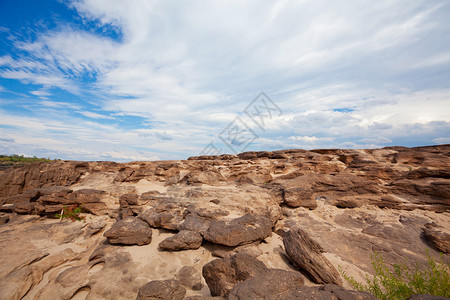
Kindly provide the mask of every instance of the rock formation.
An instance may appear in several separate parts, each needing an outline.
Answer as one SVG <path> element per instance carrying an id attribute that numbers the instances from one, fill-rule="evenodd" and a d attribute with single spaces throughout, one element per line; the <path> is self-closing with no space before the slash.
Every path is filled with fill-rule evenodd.
<path id="1" fill-rule="evenodd" d="M 303 299 L 374 299 L 370 294 L 353 291 L 336 269 L 340 268 L 360 281 L 374 272 L 369 257 L 375 252 L 381 253 L 388 264 L 401 263 L 426 265 L 426 251 L 436 259 L 442 251 L 444 261 L 449 263 L 450 145 L 413 148 L 395 147 L 365 150 L 324 149 L 308 151 L 295 149 L 275 151 L 247 152 L 236 155 L 200 156 L 181 161 L 132 162 L 128 163 L 59 161 L 18 166 L 0 170 L 0 299 Z M 54 218 L 68 205 L 81 205 L 85 222 Z"/>

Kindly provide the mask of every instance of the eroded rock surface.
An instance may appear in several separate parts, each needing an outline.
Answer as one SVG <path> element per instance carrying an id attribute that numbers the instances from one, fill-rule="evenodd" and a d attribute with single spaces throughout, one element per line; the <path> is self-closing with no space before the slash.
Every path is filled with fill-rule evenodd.
<path id="1" fill-rule="evenodd" d="M 202 273 L 211 292 L 211 295 L 216 296 L 227 296 L 230 290 L 238 283 L 254 277 L 259 274 L 267 272 L 268 270 L 264 263 L 248 254 L 237 254 L 229 259 L 216 259 L 203 266 L 203 270 Z"/>
<path id="2" fill-rule="evenodd" d="M 175 300 L 181 300 L 184 298 L 186 291 L 182 286 L 180 286 L 179 282 L 175 280 L 160 280 L 156 281 L 151 281 L 139 289 L 138 296 L 137 294 L 136 300 L 156 300 L 160 299 Z"/>
<path id="3" fill-rule="evenodd" d="M 186 230 L 182 230 L 173 236 L 169 237 L 164 240 L 158 245 L 161 250 L 172 251 L 192 249 L 198 249 L 202 243 L 203 239 L 201 235 L 198 232 Z"/>
<path id="4" fill-rule="evenodd" d="M 310 278 L 316 283 L 323 284 L 327 283 L 338 284 L 342 284 L 339 273 L 336 269 L 322 254 L 324 251 L 322 247 L 315 241 L 302 229 L 298 227 L 293 227 L 284 236 L 283 241 L 287 255 L 294 265 L 307 273 Z"/>
<path id="5" fill-rule="evenodd" d="M 181 161 L 134 162 L 128 163 L 59 161 L 18 166 L 0 170 L 0 299 L 136 299 L 141 288 L 152 281 L 178 280 L 188 299 L 209 299 L 229 295 L 234 297 L 337 299 L 367 299 L 367 295 L 348 290 L 349 286 L 335 270 L 339 267 L 359 281 L 374 273 L 370 257 L 374 252 L 382 254 L 387 265 L 405 262 L 411 266 L 427 266 L 427 252 L 438 261 L 442 251 L 444 262 L 449 263 L 450 145 L 414 148 L 390 147 L 381 149 L 353 150 L 338 149 L 262 151 L 228 155 L 194 157 Z M 81 204 L 86 223 L 54 218 L 65 206 Z M 332 285 L 312 287 L 316 282 L 341 284 L 343 288 Z M 280 286 L 263 284 L 279 280 Z"/>
<path id="6" fill-rule="evenodd" d="M 112 244 L 138 245 L 142 245 L 149 244 L 152 238 L 152 231 L 148 224 L 136 218 L 132 217 L 128 217 L 115 223 L 109 230 L 104 233 L 104 235 L 108 240 Z"/>

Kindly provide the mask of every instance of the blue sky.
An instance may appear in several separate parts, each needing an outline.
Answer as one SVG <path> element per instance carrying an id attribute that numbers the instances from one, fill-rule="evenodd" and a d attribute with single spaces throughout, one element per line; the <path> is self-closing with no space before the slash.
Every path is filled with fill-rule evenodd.
<path id="1" fill-rule="evenodd" d="M 136 160 L 181 159 L 204 152 L 207 145 L 213 145 L 219 152 L 232 153 L 223 137 L 231 138 L 228 130 L 239 123 L 250 138 L 251 143 L 239 143 L 239 138 L 230 144 L 236 150 L 270 150 L 296 148 L 373 148 L 393 145 L 414 146 L 450 143 L 450 2 L 430 0 L 386 1 L 365 2 L 348 0 L 326 1 L 270 1 L 266 0 L 234 1 L 139 1 L 101 0 L 67 1 L 0 0 L 0 153 L 32 155 L 64 159 L 129 161 Z M 262 91 L 279 110 L 262 114 L 264 126 L 259 126 L 243 111 Z"/>

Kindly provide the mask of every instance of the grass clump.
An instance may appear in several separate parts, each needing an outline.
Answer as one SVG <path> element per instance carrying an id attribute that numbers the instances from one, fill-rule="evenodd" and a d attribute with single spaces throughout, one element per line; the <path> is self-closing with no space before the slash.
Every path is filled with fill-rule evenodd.
<path id="1" fill-rule="evenodd" d="M 68 206 L 64 206 L 60 214 L 56 214 L 55 217 L 61 219 L 59 220 L 68 219 L 72 220 L 72 222 L 77 221 L 84 221 L 85 223 L 85 216 L 80 216 L 80 214 L 82 210 L 82 204 L 78 205 L 74 204 L 75 205 Z"/>
<path id="2" fill-rule="evenodd" d="M 408 299 L 411 295 L 418 294 L 428 294 L 438 296 L 450 297 L 450 282 L 449 265 L 444 263 L 442 258 L 442 254 L 439 262 L 437 262 L 431 257 L 427 250 L 427 256 L 428 260 L 426 268 L 420 269 L 417 264 L 413 269 L 404 264 L 394 264 L 393 269 L 387 267 L 381 254 L 376 253 L 371 256 L 372 263 L 375 273 L 373 278 L 366 276 L 366 285 L 357 281 L 340 268 L 339 270 L 343 277 L 357 290 L 370 292 L 379 299 Z"/>

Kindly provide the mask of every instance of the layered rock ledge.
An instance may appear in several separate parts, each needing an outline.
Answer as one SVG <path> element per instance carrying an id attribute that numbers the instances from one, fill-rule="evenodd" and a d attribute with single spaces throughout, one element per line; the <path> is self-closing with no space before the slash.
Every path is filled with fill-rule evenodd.
<path id="1" fill-rule="evenodd" d="M 207 299 L 227 297 L 233 299 L 309 297 L 313 299 L 352 297 L 356 299 L 371 299 L 370 295 L 351 291 L 337 270 L 341 268 L 357 279 L 363 280 L 366 274 L 373 274 L 369 256 L 375 252 L 381 253 L 389 264 L 407 261 L 425 265 L 427 250 L 436 259 L 442 251 L 444 260 L 448 262 L 450 227 L 450 145 L 413 148 L 395 147 L 365 150 L 325 149 L 308 151 L 296 149 L 275 151 L 247 152 L 236 155 L 206 156 L 191 157 L 187 160 L 119 163 L 59 161 L 11 167 L 0 172 L 0 299 L 150 299 L 160 297 L 171 299 Z M 54 218 L 66 205 L 81 205 L 87 222 L 73 222 Z"/>

